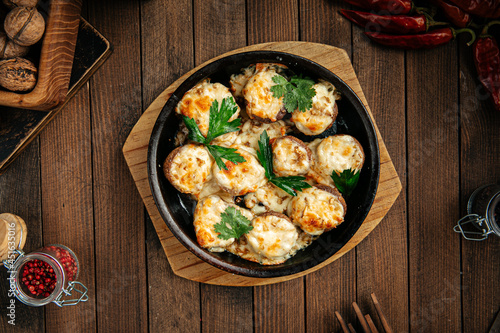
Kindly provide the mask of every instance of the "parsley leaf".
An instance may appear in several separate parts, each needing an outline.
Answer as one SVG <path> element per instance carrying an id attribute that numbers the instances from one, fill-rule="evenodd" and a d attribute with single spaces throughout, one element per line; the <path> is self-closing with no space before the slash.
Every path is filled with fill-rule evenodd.
<path id="1" fill-rule="evenodd" d="M 214 157 L 215 161 L 220 169 L 228 170 L 225 164 L 222 160 L 223 158 L 236 164 L 245 162 L 244 157 L 237 153 L 237 149 L 233 148 L 229 148 L 216 145 L 206 145 L 207 148 L 211 155 Z"/>
<path id="2" fill-rule="evenodd" d="M 360 174 L 360 171 L 353 170 L 349 169 L 350 170 L 345 170 L 339 174 L 334 170 L 332 173 L 331 177 L 335 184 L 335 185 L 342 194 L 346 196 L 350 196 L 350 195 L 356 186 L 358 182 Z"/>
<path id="3" fill-rule="evenodd" d="M 311 87 L 314 85 L 314 81 L 307 77 L 303 78 L 300 76 L 293 76 L 288 82 L 282 75 L 275 75 L 272 79 L 275 84 L 270 89 L 276 99 L 284 96 L 283 101 L 286 110 L 290 113 L 296 110 L 304 112 L 312 107 L 312 98 L 316 95 L 316 91 Z"/>
<path id="4" fill-rule="evenodd" d="M 251 221 L 241 214 L 242 213 L 235 208 L 229 205 L 221 215 L 221 221 L 217 224 L 214 225 L 214 230 L 220 235 L 216 236 L 221 239 L 227 240 L 231 238 L 238 238 L 252 230 Z"/>
<path id="5" fill-rule="evenodd" d="M 219 110 L 218 100 L 213 101 L 210 108 L 209 121 L 209 128 L 206 139 L 206 144 L 208 144 L 214 139 L 224 134 L 231 132 L 238 131 L 241 124 L 241 120 L 242 119 L 238 118 L 230 122 L 229 120 L 237 110 L 238 108 L 233 98 L 229 97 L 223 99 Z"/>
<path id="6" fill-rule="evenodd" d="M 217 100 L 212 101 L 209 112 L 209 129 L 206 137 L 204 137 L 194 119 L 184 116 L 182 117 L 185 124 L 189 131 L 188 137 L 191 140 L 205 145 L 210 153 L 214 158 L 219 168 L 227 170 L 227 168 L 222 160 L 222 158 L 226 159 L 236 164 L 241 163 L 246 161 L 240 154 L 236 153 L 236 149 L 223 147 L 215 145 L 210 145 L 211 141 L 220 136 L 231 132 L 238 131 L 241 124 L 241 119 L 239 118 L 229 122 L 229 120 L 237 110 L 238 108 L 232 97 L 223 98 L 220 108 Z"/>
<path id="7" fill-rule="evenodd" d="M 289 194 L 293 196 L 297 195 L 296 191 L 302 191 L 303 189 L 311 187 L 311 185 L 305 182 L 305 177 L 298 176 L 282 177 L 278 177 L 274 174 L 273 169 L 273 157 L 271 148 L 269 144 L 269 139 L 267 131 L 263 131 L 260 137 L 259 144 L 259 149 L 257 153 L 258 158 L 265 170 L 266 177 L 269 181 Z"/>

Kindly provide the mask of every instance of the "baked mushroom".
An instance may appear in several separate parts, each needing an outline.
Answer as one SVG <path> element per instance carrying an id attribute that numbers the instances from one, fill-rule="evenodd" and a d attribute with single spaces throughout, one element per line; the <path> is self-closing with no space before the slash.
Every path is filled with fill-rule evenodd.
<path id="1" fill-rule="evenodd" d="M 298 233 L 295 226 L 286 215 L 274 212 L 268 212 L 253 218 L 252 223 L 253 228 L 249 233 L 245 235 L 251 248 L 258 254 L 270 259 L 279 260 L 286 260 L 296 242 L 298 237 Z"/>
<path id="2" fill-rule="evenodd" d="M 346 134 L 338 134 L 323 139 L 316 149 L 316 163 L 314 167 L 316 171 L 328 177 L 335 171 L 340 174 L 345 170 L 361 171 L 365 158 L 363 149 L 358 140 L 351 136 Z"/>
<path id="3" fill-rule="evenodd" d="M 283 101 L 283 97 L 278 98 L 274 97 L 271 91 L 271 87 L 275 85 L 272 79 L 275 75 L 279 75 L 277 71 L 277 64 L 260 64 L 256 64 L 256 70 L 255 74 L 251 76 L 242 91 L 243 96 L 245 100 L 246 112 L 251 119 L 266 123 L 274 122 L 283 118 L 286 113 Z"/>
<path id="4" fill-rule="evenodd" d="M 312 153 L 310 149 L 298 138 L 291 136 L 283 136 L 272 141 L 273 163 L 273 171 L 279 176 L 283 177 L 301 175 L 307 174 L 313 164 Z"/>
<path id="5" fill-rule="evenodd" d="M 344 217 L 346 213 L 346 204 L 338 189 L 324 185 L 316 185 L 312 187 L 305 189 L 292 199 L 288 208 L 288 215 L 294 224 L 298 225 L 303 231 L 311 235 L 319 235 L 336 227 L 344 221 Z"/>
<path id="6" fill-rule="evenodd" d="M 204 184 L 212 178 L 211 171 L 214 161 L 212 157 L 204 146 L 192 144 L 187 144 L 173 150 L 166 159 L 163 165 L 163 172 L 171 184 L 179 191 L 183 193 L 187 193 L 197 195 L 202 189 Z"/>
<path id="7" fill-rule="evenodd" d="M 248 193 L 256 190 L 266 182 L 265 170 L 261 165 L 256 157 L 255 151 L 250 148 L 246 148 L 242 146 L 232 145 L 231 148 L 237 149 L 237 153 L 241 155 L 246 161 L 238 164 L 227 160 L 225 163 L 227 170 L 219 168 L 217 164 L 213 164 L 212 171 L 213 175 L 220 187 L 225 191 L 236 196 L 244 195 Z"/>
<path id="8" fill-rule="evenodd" d="M 214 101 L 217 100 L 220 108 L 223 99 L 228 98 L 234 99 L 232 95 L 227 87 L 219 83 L 211 83 L 209 79 L 207 79 L 202 81 L 186 92 L 180 101 L 177 105 L 175 111 L 179 114 L 194 119 L 202 135 L 206 137 L 209 129 L 210 109 Z M 238 132 L 231 132 L 218 137 L 213 142 L 219 144 L 223 142 L 230 144 L 236 139 Z M 237 118 L 240 112 L 239 105 L 237 110 L 230 119 L 231 121 Z"/>
<path id="9" fill-rule="evenodd" d="M 195 209 L 193 222 L 198 244 L 212 252 L 221 252 L 225 250 L 225 247 L 236 241 L 234 237 L 227 240 L 222 239 L 218 237 L 218 234 L 215 230 L 215 224 L 222 222 L 221 214 L 230 206 L 236 209 L 249 220 L 253 219 L 254 215 L 249 211 L 236 205 L 232 204 L 226 202 L 216 195 L 212 195 L 199 201 Z"/>
<path id="10" fill-rule="evenodd" d="M 329 82 L 325 81 L 321 81 L 313 85 L 313 89 L 316 91 L 316 95 L 312 98 L 312 107 L 305 111 L 294 110 L 292 114 L 291 120 L 299 131 L 309 136 L 321 134 L 333 125 L 338 113 L 338 108 L 336 102 L 337 95 L 335 92 L 335 87 Z"/>

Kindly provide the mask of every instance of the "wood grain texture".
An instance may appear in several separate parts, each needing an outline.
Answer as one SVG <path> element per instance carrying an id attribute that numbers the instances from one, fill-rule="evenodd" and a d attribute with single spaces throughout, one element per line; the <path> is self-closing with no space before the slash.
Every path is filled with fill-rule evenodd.
<path id="1" fill-rule="evenodd" d="M 305 332 L 306 319 L 305 315 L 306 309 L 306 304 L 304 298 L 305 290 L 303 278 L 275 284 L 254 287 L 254 332 Z"/>
<path id="2" fill-rule="evenodd" d="M 406 199 L 406 190 L 402 192 L 384 220 L 356 249 L 357 259 L 357 300 L 365 313 L 376 313 L 369 295 L 374 292 L 381 300 L 382 304 L 398 304 L 397 308 L 392 306 L 390 312 L 386 311 L 386 315 L 392 328 L 396 332 L 409 331 L 408 290 L 407 210 Z M 406 188 L 406 119 L 405 96 L 405 51 L 381 47 L 370 42 L 359 27 L 355 26 L 353 30 L 353 64 L 368 101 L 388 149 L 390 155 L 402 182 L 404 188 Z M 377 316 L 372 316 L 373 320 L 381 327 Z M 371 52 L 362 52 L 369 49 Z"/>
<path id="3" fill-rule="evenodd" d="M 84 331 L 89 332 L 96 331 L 95 318 L 96 302 L 95 293 L 95 269 L 93 207 L 92 182 L 92 159 L 90 129 L 90 108 L 88 88 L 83 88 L 74 98 L 61 116 L 54 120 L 40 136 L 41 148 L 42 209 L 43 215 L 43 234 L 44 244 L 64 244 L 74 251 L 78 258 L 80 266 L 80 272 L 77 280 L 83 283 L 89 290 L 89 301 L 76 306 L 60 308 L 52 306 L 46 308 L 46 332 L 73 331 Z"/>
<path id="4" fill-rule="evenodd" d="M 460 167 L 461 181 L 461 202 L 460 217 L 467 214 L 467 202 L 472 192 L 480 186 L 500 182 L 500 114 L 492 107 L 492 103 L 486 95 L 477 78 L 475 68 L 471 66 L 473 62 L 470 48 L 463 46 L 460 50 L 460 103 L 461 153 Z M 497 281 L 500 276 L 500 239 L 492 234 L 487 241 L 473 242 L 462 239 L 462 267 L 463 273 L 462 304 L 463 328 L 464 332 L 487 332 L 500 308 L 500 293 L 493 292 L 486 287 L 493 281 Z"/>
<path id="5" fill-rule="evenodd" d="M 307 333 L 340 331 L 341 327 L 333 314 L 338 310 L 347 321 L 354 322 L 354 314 L 350 305 L 352 301 L 356 300 L 356 251 L 350 251 L 336 261 L 320 270 L 307 275 L 305 279 L 306 299 L 306 313 Z M 345 50 L 350 57 L 352 52 L 351 43 L 351 26 L 349 22 L 341 17 L 338 11 L 345 5 L 341 2 L 320 2 L 312 0 L 300 1 L 300 34 L 303 40 L 337 46 Z M 331 25 L 322 22 L 335 22 Z M 326 308 L 324 304 L 332 304 Z"/>
<path id="6" fill-rule="evenodd" d="M 31 146 L 14 162 L 13 167 L 0 177 L 0 213 L 12 213 L 18 215 L 25 221 L 28 233 L 23 251 L 30 252 L 42 247 L 42 224 L 40 198 L 41 194 L 40 173 L 39 140 L 35 140 Z M 8 295 L 9 284 L 5 283 L 8 277 L 7 270 L 0 266 L 0 304 L 2 309 L 0 319 L 0 332 L 10 333 L 23 332 L 43 332 L 45 324 L 45 308 L 33 308 L 25 305 L 16 299 L 15 304 L 15 326 L 9 324 L 6 309 L 11 299 Z"/>
<path id="7" fill-rule="evenodd" d="M 452 229 L 458 218 L 459 206 L 459 139 L 456 125 L 459 120 L 457 112 L 458 87 L 456 42 L 433 50 L 407 53 L 407 81 L 408 185 L 408 205 L 409 241 L 409 258 L 410 332 L 461 332 L 461 318 L 460 313 L 461 299 L 460 262 L 459 239 Z M 433 80 L 426 80 L 432 73 Z"/>
<path id="8" fill-rule="evenodd" d="M 278 42 L 283 41 L 299 40 L 298 4 L 298 0 L 285 0 L 281 1 L 247 1 L 248 23 L 248 45 L 272 41 Z"/>
<path id="9" fill-rule="evenodd" d="M 68 89 L 77 37 L 82 0 L 51 0 L 50 5 L 49 14 L 43 39 L 38 70 L 38 77 L 36 86 L 31 92 L 24 94 L 0 90 L 0 104 L 5 106 L 37 110 L 48 111 L 58 106 L 64 101 Z"/>
<path id="10" fill-rule="evenodd" d="M 299 277 L 321 268 L 336 260 L 349 251 L 375 228 L 390 208 L 401 190 L 401 184 L 375 124 L 379 144 L 381 169 L 378 190 L 371 209 L 365 221 L 347 244 L 334 255 L 327 260 L 313 268 L 297 274 L 279 278 L 267 279 L 250 278 L 231 274 L 217 269 L 199 259 L 178 242 L 170 232 L 161 218 L 152 198 L 147 175 L 147 149 L 152 128 L 157 117 L 163 106 L 173 90 L 187 77 L 206 63 L 185 74 L 167 89 L 152 103 L 132 130 L 123 148 L 124 155 L 137 187 L 141 195 L 173 269 L 176 274 L 192 280 L 213 284 L 233 285 L 240 286 L 261 285 L 285 281 Z M 255 45 L 229 52 L 220 57 L 244 51 L 258 50 L 274 50 L 292 53 L 312 59 L 334 72 L 350 86 L 368 108 L 364 95 L 360 87 L 349 59 L 344 50 L 322 44 L 301 42 L 287 42 L 285 43 L 268 43 Z"/>
<path id="11" fill-rule="evenodd" d="M 142 93 L 140 59 L 140 19 L 138 2 L 108 1 L 96 1 L 89 2 L 89 20 L 94 26 L 111 40 L 115 47 L 113 55 L 92 78 L 90 86 L 91 98 L 93 181 L 95 231 L 97 327 L 101 331 L 122 332 L 128 331 L 143 332 L 148 331 L 147 294 L 146 282 L 145 223 L 142 205 L 130 177 L 126 172 L 126 166 L 120 155 L 120 149 L 132 126 L 140 116 L 142 105 Z M 118 17 L 114 20 L 109 17 Z"/>
<path id="12" fill-rule="evenodd" d="M 143 105 L 149 105 L 161 91 L 177 77 L 186 71 L 193 67 L 192 1 L 175 1 L 141 2 L 141 29 L 148 38 L 142 38 L 141 48 L 142 54 Z M 148 285 L 149 328 L 151 332 L 199 332 L 201 324 L 199 319 L 201 315 L 199 283 L 181 278 L 174 274 L 167 261 L 161 244 L 150 220 L 148 219 L 146 232 Z M 165 305 L 173 305 L 177 311 L 165 311 Z M 168 48 L 164 45 L 179 45 L 175 48 Z M 175 5 L 176 10 L 168 10 Z"/>

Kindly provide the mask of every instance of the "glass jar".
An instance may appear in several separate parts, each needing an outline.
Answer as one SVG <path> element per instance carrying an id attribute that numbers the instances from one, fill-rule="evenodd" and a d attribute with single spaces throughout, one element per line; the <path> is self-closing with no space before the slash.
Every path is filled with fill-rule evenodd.
<path id="1" fill-rule="evenodd" d="M 481 187 L 474 191 L 470 197 L 468 202 L 467 209 L 468 214 L 458 221 L 456 226 L 454 227 L 454 231 L 460 233 L 468 240 L 481 241 L 486 239 L 490 234 L 494 234 L 500 237 L 500 184 L 490 184 Z"/>
<path id="2" fill-rule="evenodd" d="M 80 270 L 78 259 L 72 250 L 63 245 L 53 244 L 44 247 L 28 254 L 24 254 L 21 250 L 15 250 L 20 254 L 13 264 L 9 265 L 4 261 L 5 266 L 9 269 L 11 289 L 19 300 L 25 304 L 32 306 L 42 306 L 52 302 L 59 306 L 75 305 L 82 301 L 88 301 L 87 288 L 81 283 L 76 281 Z M 66 296 L 72 296 L 72 292 L 79 294 L 78 298 L 70 299 L 62 299 Z"/>

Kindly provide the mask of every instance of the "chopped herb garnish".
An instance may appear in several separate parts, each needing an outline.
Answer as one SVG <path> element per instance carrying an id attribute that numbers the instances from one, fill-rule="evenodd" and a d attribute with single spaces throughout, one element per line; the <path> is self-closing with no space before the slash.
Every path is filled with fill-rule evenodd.
<path id="1" fill-rule="evenodd" d="M 205 145 L 210 153 L 214 158 L 219 168 L 227 170 L 227 168 L 221 158 L 223 158 L 236 164 L 245 162 L 245 159 L 232 148 L 228 148 L 210 144 L 214 139 L 227 133 L 238 131 L 241 124 L 241 119 L 239 118 L 232 121 L 229 121 L 238 108 L 232 97 L 223 98 L 220 108 L 217 100 L 214 100 L 211 105 L 209 112 L 209 129 L 206 138 L 201 132 L 195 120 L 189 117 L 183 116 L 183 120 L 189 131 L 188 135 L 189 139 Z"/>
<path id="2" fill-rule="evenodd" d="M 298 176 L 282 177 L 278 177 L 274 174 L 273 169 L 273 157 L 271 148 L 269 144 L 269 138 L 266 130 L 260 135 L 259 146 L 259 151 L 257 152 L 258 158 L 260 162 L 264 168 L 266 177 L 270 182 L 283 190 L 289 194 L 293 196 L 297 195 L 296 191 L 302 191 L 302 189 L 311 187 L 311 185 L 304 181 L 305 177 Z"/>
<path id="3" fill-rule="evenodd" d="M 316 91 L 311 87 L 314 85 L 314 81 L 307 77 L 303 78 L 300 76 L 293 76 L 289 81 L 281 75 L 275 75 L 272 79 L 275 84 L 270 89 L 276 99 L 284 96 L 283 101 L 286 110 L 290 113 L 296 110 L 304 112 L 312 107 L 312 98 L 316 95 Z"/>
<path id="4" fill-rule="evenodd" d="M 332 173 L 331 177 L 335 185 L 340 192 L 344 195 L 348 197 L 352 192 L 356 186 L 358 182 L 360 174 L 360 171 L 348 169 L 339 174 L 334 170 Z"/>
<path id="5" fill-rule="evenodd" d="M 221 221 L 214 225 L 214 230 L 219 233 L 218 238 L 226 240 L 233 238 L 238 238 L 252 230 L 251 221 L 241 214 L 241 212 L 235 208 L 229 205 L 221 215 Z"/>

